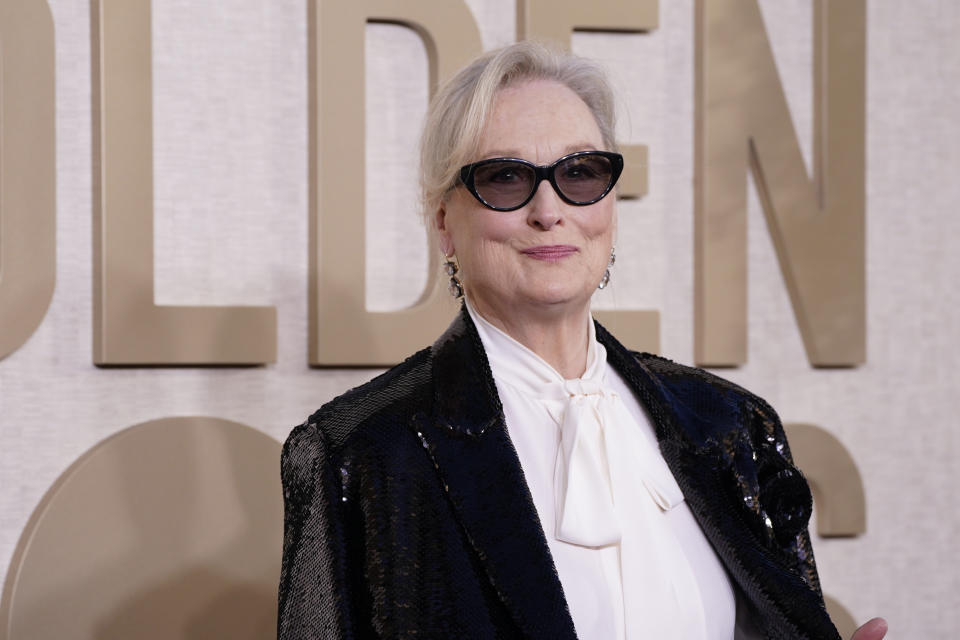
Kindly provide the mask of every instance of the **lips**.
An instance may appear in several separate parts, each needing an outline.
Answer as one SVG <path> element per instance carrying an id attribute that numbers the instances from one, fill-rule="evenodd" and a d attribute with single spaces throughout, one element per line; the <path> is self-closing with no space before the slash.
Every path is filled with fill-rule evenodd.
<path id="1" fill-rule="evenodd" d="M 548 261 L 558 261 L 570 256 L 578 252 L 577 247 L 570 245 L 541 245 L 522 250 L 523 254 L 536 259 Z"/>

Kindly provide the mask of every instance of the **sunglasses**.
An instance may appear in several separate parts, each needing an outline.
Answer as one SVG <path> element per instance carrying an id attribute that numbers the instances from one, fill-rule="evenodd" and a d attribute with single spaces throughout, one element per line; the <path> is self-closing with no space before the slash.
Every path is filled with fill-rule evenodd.
<path id="1" fill-rule="evenodd" d="M 493 158 L 465 165 L 460 171 L 460 180 L 474 197 L 485 206 L 496 211 L 511 211 L 521 208 L 531 200 L 543 180 L 548 180 L 562 200 L 571 205 L 584 206 L 596 203 L 607 195 L 616 183 L 623 169 L 623 158 L 621 154 L 604 151 L 580 151 L 562 157 L 549 165 L 538 165 L 518 158 Z"/>

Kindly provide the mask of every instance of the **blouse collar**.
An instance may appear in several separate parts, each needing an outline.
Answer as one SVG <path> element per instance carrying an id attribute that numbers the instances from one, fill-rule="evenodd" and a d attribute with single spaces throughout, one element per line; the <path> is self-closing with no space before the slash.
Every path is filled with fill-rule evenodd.
<path id="1" fill-rule="evenodd" d="M 493 374 L 495 378 L 514 387 L 526 395 L 546 400 L 565 401 L 570 393 L 589 393 L 588 389 L 604 386 L 606 367 L 606 350 L 596 337 L 596 328 L 591 318 L 587 319 L 588 330 L 586 367 L 582 376 L 568 380 L 536 353 L 485 319 L 472 305 L 469 298 L 465 298 L 467 310 L 475 325 L 484 348 Z"/>

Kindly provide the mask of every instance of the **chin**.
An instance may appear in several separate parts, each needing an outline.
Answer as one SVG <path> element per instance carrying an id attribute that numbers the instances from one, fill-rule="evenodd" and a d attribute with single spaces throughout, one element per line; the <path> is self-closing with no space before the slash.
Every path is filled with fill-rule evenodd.
<path id="1" fill-rule="evenodd" d="M 579 289 L 574 291 L 566 287 L 558 287 L 554 289 L 541 289 L 530 296 L 530 300 L 542 307 L 561 312 L 567 309 L 572 312 L 578 311 L 583 307 L 589 307 L 589 303 L 591 295 Z"/>

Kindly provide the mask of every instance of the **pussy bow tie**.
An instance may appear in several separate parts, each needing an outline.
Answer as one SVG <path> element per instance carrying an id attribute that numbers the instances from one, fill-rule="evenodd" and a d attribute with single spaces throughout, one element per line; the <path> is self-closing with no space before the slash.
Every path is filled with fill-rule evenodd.
<path id="1" fill-rule="evenodd" d="M 684 553 L 663 513 L 683 502 L 682 492 L 655 445 L 649 441 L 617 393 L 602 387 L 603 375 L 601 370 L 598 381 L 590 378 L 564 381 L 566 402 L 559 420 L 561 437 L 555 468 L 556 523 L 555 536 L 560 541 L 586 547 L 603 547 L 619 543 L 620 577 L 623 601 L 632 605 L 624 609 L 624 632 L 627 639 L 679 637 L 704 639 L 706 626 L 701 600 L 693 596 L 699 588 Z"/>
<path id="2" fill-rule="evenodd" d="M 554 416 L 560 424 L 561 440 L 555 465 L 556 539 L 587 547 L 600 547 L 618 543 L 622 536 L 621 517 L 617 514 L 629 505 L 617 505 L 618 498 L 622 501 L 644 499 L 643 493 L 636 481 L 642 484 L 650 498 L 663 512 L 671 509 L 684 499 L 672 475 L 652 447 L 644 443 L 636 447 L 636 441 L 644 437 L 639 433 L 631 433 L 626 430 L 639 428 L 616 392 L 604 389 L 598 381 L 587 379 L 564 380 L 567 399 L 561 416 Z"/>

